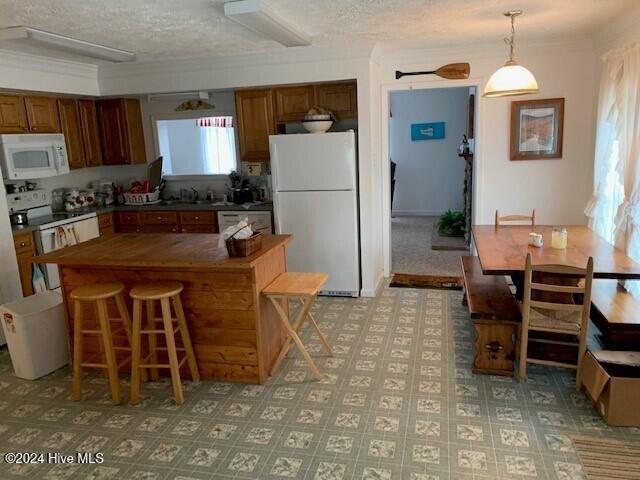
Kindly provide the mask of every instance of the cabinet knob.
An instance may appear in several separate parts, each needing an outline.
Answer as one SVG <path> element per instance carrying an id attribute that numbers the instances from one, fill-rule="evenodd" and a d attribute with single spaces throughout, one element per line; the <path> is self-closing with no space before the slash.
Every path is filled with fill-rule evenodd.
<path id="1" fill-rule="evenodd" d="M 194 220 L 199 220 L 200 217 L 198 216 L 193 217 L 196 219 Z"/>
<path id="2" fill-rule="evenodd" d="M 160 220 L 163 218 L 160 216 L 158 216 L 157 219 Z"/>

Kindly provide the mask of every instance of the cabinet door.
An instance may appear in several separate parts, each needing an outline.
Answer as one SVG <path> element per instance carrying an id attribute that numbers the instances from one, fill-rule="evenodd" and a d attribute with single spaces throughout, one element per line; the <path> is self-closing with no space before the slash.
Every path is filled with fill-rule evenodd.
<path id="1" fill-rule="evenodd" d="M 273 98 L 272 91 L 268 89 L 264 90 L 242 90 L 236 92 L 236 115 L 237 113 L 240 157 L 242 161 L 269 161 L 269 135 L 276 133 L 273 111 Z"/>
<path id="2" fill-rule="evenodd" d="M 24 133 L 28 131 L 28 125 L 26 111 L 23 97 L 18 95 L 0 95 L 0 133 Z"/>
<path id="3" fill-rule="evenodd" d="M 102 151 L 100 141 L 100 137 L 97 117 L 96 104 L 94 100 L 77 100 L 80 120 L 80 127 L 82 135 L 85 157 L 85 162 L 87 166 L 98 166 L 102 164 Z"/>
<path id="4" fill-rule="evenodd" d="M 130 164 L 147 164 L 145 145 L 144 133 L 139 99 L 124 99 L 127 124 L 127 132 Z"/>
<path id="5" fill-rule="evenodd" d="M 97 216 L 98 220 L 99 230 L 100 236 L 105 236 L 103 235 L 114 233 L 115 231 L 113 217 L 113 213 L 104 213 Z"/>
<path id="6" fill-rule="evenodd" d="M 179 233 L 180 231 L 178 224 L 166 224 L 148 225 L 144 224 L 142 228 L 143 233 Z"/>
<path id="7" fill-rule="evenodd" d="M 355 81 L 348 83 L 326 84 L 316 85 L 316 101 L 318 105 L 332 111 L 335 116 L 338 120 L 342 119 L 357 118 L 357 90 Z"/>
<path id="8" fill-rule="evenodd" d="M 183 233 L 218 233 L 217 226 L 214 224 L 187 224 L 185 225 L 181 225 L 180 230 Z"/>
<path id="9" fill-rule="evenodd" d="M 297 87 L 290 87 L 278 88 L 274 90 L 275 100 L 276 118 L 277 122 L 299 122 L 303 121 L 305 114 L 314 106 L 314 91 L 313 86 L 299 86 Z"/>
<path id="10" fill-rule="evenodd" d="M 30 260 L 35 254 L 35 248 L 32 235 L 30 232 L 25 234 L 17 235 L 14 236 L 14 242 L 17 258 L 20 278 L 23 294 L 25 296 L 33 295 L 32 274 L 32 264 Z"/>
<path id="11" fill-rule="evenodd" d="M 56 99 L 52 97 L 30 96 L 25 96 L 24 98 L 29 130 L 34 133 L 60 133 L 61 131 L 57 104 Z"/>
<path id="12" fill-rule="evenodd" d="M 80 125 L 80 121 L 76 99 L 62 98 L 58 100 L 58 107 L 62 132 L 65 137 L 69 165 L 71 169 L 83 168 L 85 165 L 84 150 Z"/>
<path id="13" fill-rule="evenodd" d="M 101 138 L 101 144 L 103 148 L 103 164 L 108 165 L 120 165 L 130 163 L 128 147 L 128 132 L 127 128 L 125 107 L 123 99 L 109 99 L 107 100 L 100 100 L 96 102 L 98 117 L 98 121 Z"/>

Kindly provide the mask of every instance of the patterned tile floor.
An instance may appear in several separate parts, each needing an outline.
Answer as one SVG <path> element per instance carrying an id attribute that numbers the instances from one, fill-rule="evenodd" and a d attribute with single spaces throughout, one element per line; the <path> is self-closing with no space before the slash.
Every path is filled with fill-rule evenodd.
<path id="1" fill-rule="evenodd" d="M 14 378 L 6 349 L 0 353 L 0 451 L 102 452 L 106 457 L 102 465 L 9 465 L 0 461 L 0 479 L 207 479 L 240 478 L 263 479 L 288 478 L 319 480 L 350 479 L 392 480 L 497 479 L 581 479 L 583 474 L 569 437 L 573 434 L 640 438 L 639 429 L 614 429 L 603 424 L 583 394 L 575 392 L 570 374 L 555 370 L 534 369 L 524 385 L 509 378 L 471 375 L 472 333 L 460 293 L 428 290 L 384 289 L 379 299 L 319 299 L 314 310 L 335 349 L 336 357 L 328 358 L 315 337 L 305 330 L 306 342 L 328 377 L 322 382 L 313 381 L 298 353 L 285 360 L 279 373 L 264 386 L 209 382 L 194 385 L 185 381 L 187 403 L 178 408 L 170 399 L 170 386 L 165 382 L 143 385 L 143 403 L 137 407 L 110 405 L 103 376 L 92 373 L 86 381 L 86 400 L 71 402 L 69 370 L 64 369 L 34 383 Z"/>

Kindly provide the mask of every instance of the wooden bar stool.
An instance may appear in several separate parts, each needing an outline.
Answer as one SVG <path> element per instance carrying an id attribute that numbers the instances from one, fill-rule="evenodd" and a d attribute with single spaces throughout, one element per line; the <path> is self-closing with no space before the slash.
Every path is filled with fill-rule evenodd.
<path id="1" fill-rule="evenodd" d="M 158 368 L 170 368 L 171 378 L 175 400 L 177 404 L 182 404 L 184 400 L 179 369 L 187 361 L 193 382 L 199 382 L 200 377 L 192 344 L 190 338 L 180 297 L 184 285 L 174 280 L 136 285 L 131 289 L 130 295 L 133 299 L 133 330 L 132 353 L 131 393 L 130 402 L 133 406 L 139 403 L 141 372 L 146 368 L 151 369 L 151 375 L 153 379 L 158 379 Z M 149 353 L 145 358 L 141 358 L 141 335 L 149 335 Z M 165 364 L 158 363 L 158 351 L 166 351 L 169 363 Z M 142 329 L 142 302 L 146 303 L 146 329 Z M 160 301 L 162 317 L 155 317 L 154 301 Z M 156 335 L 164 335 L 167 347 L 158 347 Z M 183 347 L 176 347 L 175 335 L 179 331 Z M 172 301 L 176 319 L 172 317 L 171 308 Z M 178 352 L 184 352 L 184 356 L 178 360 Z M 162 322 L 162 328 L 157 328 L 158 322 Z"/>
<path id="2" fill-rule="evenodd" d="M 288 333 L 288 336 L 270 372 L 273 375 L 277 368 L 292 346 L 292 342 L 296 344 L 310 368 L 315 378 L 321 380 L 323 376 L 299 337 L 299 333 L 305 320 L 309 321 L 327 352 L 333 356 L 333 351 L 310 311 L 312 305 L 321 288 L 328 278 L 327 273 L 312 273 L 286 272 L 281 274 L 263 290 L 263 294 L 271 301 L 279 315 Z M 282 306 L 281 300 L 289 301 L 290 298 L 300 301 L 300 309 L 293 324 L 290 323 L 289 316 Z"/>
<path id="3" fill-rule="evenodd" d="M 119 405 L 121 401 L 118 368 L 130 361 L 131 357 L 130 353 L 118 363 L 115 352 L 120 351 L 131 352 L 131 322 L 122 293 L 124 289 L 124 284 L 117 282 L 80 286 L 71 291 L 70 296 L 74 303 L 73 375 L 72 392 L 72 398 L 79 401 L 82 397 L 82 387 L 83 367 L 106 369 L 110 385 L 112 402 Z M 96 335 L 100 337 L 98 344 L 101 352 L 85 360 L 83 353 L 84 335 Z M 94 302 L 97 328 L 86 329 L 84 323 L 83 303 Z M 120 335 L 124 329 L 128 342 L 128 346 L 114 346 L 112 337 Z M 110 298 L 114 300 L 119 314 L 119 318 L 109 318 L 107 303 Z M 122 324 L 120 328 L 115 330 L 111 330 L 111 323 L 117 321 Z"/>

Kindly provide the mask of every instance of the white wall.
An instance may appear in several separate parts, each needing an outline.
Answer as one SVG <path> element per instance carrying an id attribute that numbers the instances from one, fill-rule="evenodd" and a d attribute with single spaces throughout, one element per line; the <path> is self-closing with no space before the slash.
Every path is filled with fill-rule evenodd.
<path id="1" fill-rule="evenodd" d="M 540 93 L 519 98 L 484 98 L 479 95 L 476 110 L 476 135 L 474 224 L 491 224 L 496 208 L 506 213 L 528 212 L 535 207 L 541 224 L 583 224 L 587 221 L 583 212 L 591 191 L 594 136 L 594 97 L 596 93 L 595 70 L 596 55 L 590 45 L 578 42 L 550 45 L 528 46 L 519 50 L 517 59 L 535 74 L 540 87 Z M 428 52 L 424 50 L 385 51 L 381 55 L 382 77 L 380 91 L 382 101 L 387 105 L 389 92 L 398 89 L 421 88 L 439 88 L 445 86 L 478 86 L 481 93 L 490 75 L 504 63 L 506 53 L 504 44 L 479 48 L 451 49 Z M 564 140 L 563 159 L 528 161 L 509 161 L 510 101 L 515 100 L 553 98 L 565 97 Z M 442 64 L 467 60 L 472 66 L 469 80 L 449 81 L 433 76 L 416 79 L 411 77 L 395 80 L 395 70 L 410 71 L 435 69 Z M 383 216 L 385 263 L 385 273 L 389 270 L 390 233 L 387 207 Z M 388 129 L 388 120 L 384 114 L 380 116 L 383 139 L 381 153 L 386 160 L 388 153 L 384 138 Z M 385 166 L 383 183 L 388 179 L 388 171 Z"/>
<path id="2" fill-rule="evenodd" d="M 475 170 L 478 187 L 476 193 L 476 223 L 491 223 L 495 209 L 507 212 L 526 212 L 536 207 L 541 223 L 585 224 L 584 210 L 591 188 L 593 141 L 593 98 L 596 94 L 595 73 L 595 55 L 591 47 L 580 44 L 559 44 L 552 46 L 541 46 L 524 49 L 518 54 L 519 61 L 534 73 L 540 86 L 539 94 L 516 98 L 484 98 L 479 94 L 476 115 L 476 146 Z M 509 161 L 510 103 L 514 100 L 550 98 L 565 97 L 563 159 L 527 161 Z M 388 53 L 385 59 L 383 85 L 388 89 L 410 88 L 413 79 L 394 80 L 394 70 L 408 71 L 427 69 L 453 61 L 468 60 L 471 65 L 471 79 L 461 81 L 443 81 L 434 76 L 425 78 L 415 88 L 441 87 L 445 84 L 479 84 L 481 92 L 490 75 L 504 62 L 505 46 L 472 51 L 441 51 L 428 53 L 402 52 Z"/>
<path id="3" fill-rule="evenodd" d="M 395 176 L 396 181 L 393 210 L 396 215 L 439 215 L 450 209 L 460 211 L 463 207 L 462 191 L 463 187 L 465 161 L 457 156 L 457 151 L 467 127 L 467 114 L 469 89 L 464 87 L 458 88 L 410 90 L 392 93 L 390 99 L 391 113 L 389 135 L 390 158 L 397 164 Z M 411 125 L 415 123 L 445 122 L 445 139 L 412 141 L 411 136 Z"/>
<path id="4" fill-rule="evenodd" d="M 35 180 L 38 184 L 38 188 L 42 188 L 50 191 L 54 189 L 76 187 L 81 189 L 87 187 L 90 183 L 100 181 L 111 181 L 126 188 L 130 186 L 131 182 L 135 180 L 144 180 L 147 176 L 147 170 L 146 165 L 123 165 L 121 166 L 104 166 L 72 170 L 67 174 L 43 179 Z"/>
<path id="5" fill-rule="evenodd" d="M 25 90 L 86 95 L 99 95 L 98 76 L 98 70 L 96 65 L 64 60 L 51 59 L 44 57 L 12 52 L 0 49 L 0 89 Z"/>

